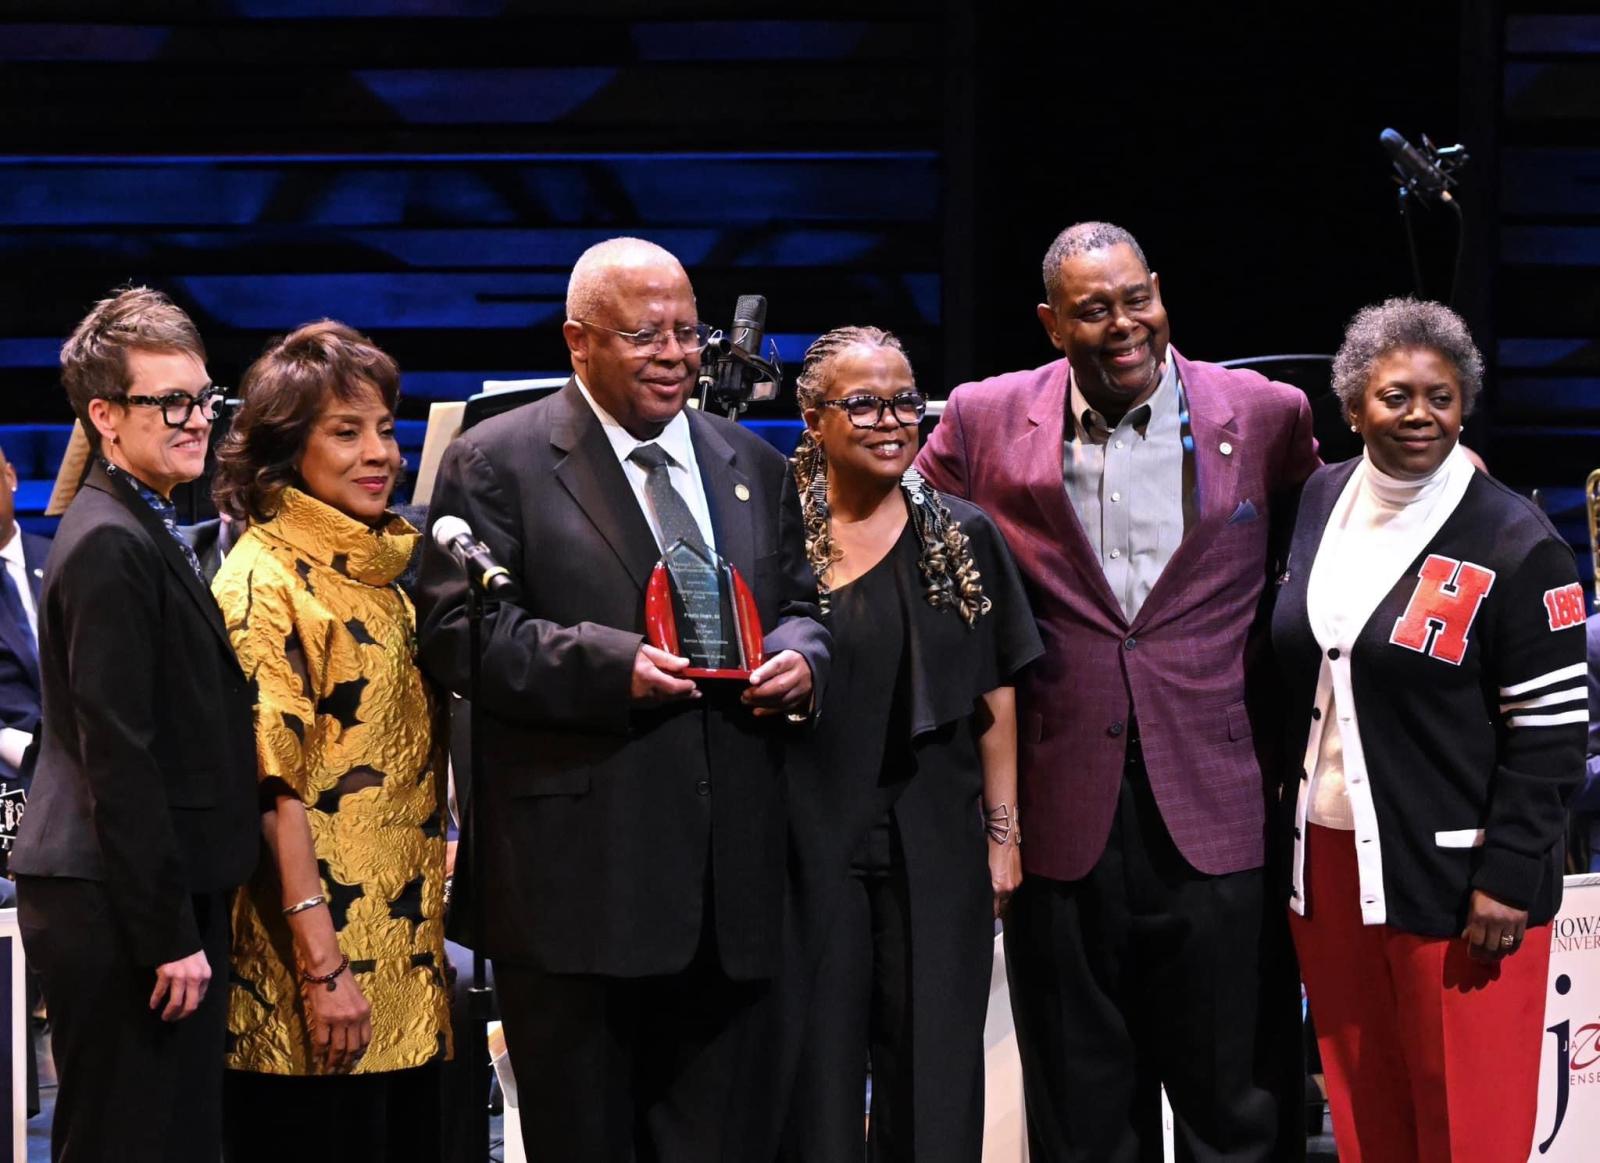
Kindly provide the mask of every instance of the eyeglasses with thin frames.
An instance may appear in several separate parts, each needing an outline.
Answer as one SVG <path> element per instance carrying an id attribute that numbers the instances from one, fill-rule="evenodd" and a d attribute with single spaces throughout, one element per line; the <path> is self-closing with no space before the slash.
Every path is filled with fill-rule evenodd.
<path id="1" fill-rule="evenodd" d="M 909 392 L 890 397 L 867 394 L 859 394 L 836 400 L 821 402 L 818 406 L 824 408 L 834 408 L 843 412 L 854 427 L 866 429 L 879 426 L 886 411 L 891 411 L 895 421 L 902 425 L 916 425 L 926 413 L 926 399 L 918 392 Z"/>
<path id="2" fill-rule="evenodd" d="M 686 325 L 669 330 L 647 327 L 631 332 L 584 320 L 573 320 L 584 326 L 592 327 L 620 336 L 640 355 L 654 356 L 666 350 L 668 336 L 675 338 L 681 351 L 687 355 L 696 354 L 704 350 L 710 341 L 712 330 L 707 324 Z"/>
<path id="3" fill-rule="evenodd" d="M 130 405 L 160 408 L 164 424 L 171 428 L 181 428 L 188 423 L 193 411 L 198 408 L 203 419 L 209 423 L 214 422 L 220 414 L 225 402 L 226 389 L 214 386 L 203 391 L 197 396 L 181 391 L 175 391 L 157 396 L 125 393 L 112 398 L 118 402 Z"/>

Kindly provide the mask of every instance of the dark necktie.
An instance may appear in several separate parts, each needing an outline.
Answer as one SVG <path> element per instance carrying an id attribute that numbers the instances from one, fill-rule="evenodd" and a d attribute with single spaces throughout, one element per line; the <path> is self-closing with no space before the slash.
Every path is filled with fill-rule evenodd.
<path id="1" fill-rule="evenodd" d="M 17 585 L 10 568 L 4 561 L 0 559 L 0 602 L 3 602 L 6 613 L 21 632 L 21 636 L 29 648 L 32 660 L 37 662 L 37 649 L 24 605 Z"/>
<path id="2" fill-rule="evenodd" d="M 655 443 L 645 443 L 635 448 L 628 458 L 647 470 L 646 495 L 655 516 L 659 530 L 661 547 L 664 551 L 680 540 L 704 548 L 704 536 L 685 500 L 671 483 L 668 466 L 673 462 L 668 454 Z"/>

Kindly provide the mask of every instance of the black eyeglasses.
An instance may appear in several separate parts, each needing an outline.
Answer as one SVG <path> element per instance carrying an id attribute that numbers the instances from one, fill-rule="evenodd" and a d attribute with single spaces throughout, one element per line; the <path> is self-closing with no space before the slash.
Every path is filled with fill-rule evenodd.
<path id="1" fill-rule="evenodd" d="M 157 396 L 148 395 L 124 394 L 113 398 L 120 402 L 131 405 L 160 408 L 165 425 L 172 428 L 182 428 L 189 420 L 194 410 L 198 408 L 203 419 L 209 423 L 215 421 L 223 408 L 227 390 L 220 387 L 211 387 L 194 396 L 186 392 L 176 391 Z"/>
<path id="2" fill-rule="evenodd" d="M 708 345 L 712 332 L 710 327 L 704 323 L 682 326 L 669 330 L 647 327 L 630 332 L 583 320 L 574 320 L 582 325 L 596 328 L 620 336 L 641 355 L 654 356 L 665 350 L 669 335 L 676 340 L 681 351 L 686 355 L 699 353 Z"/>
<path id="3" fill-rule="evenodd" d="M 892 398 L 869 394 L 859 394 L 832 401 L 822 401 L 818 407 L 838 409 L 845 413 L 852 425 L 859 428 L 872 428 L 881 423 L 885 411 L 891 410 L 895 421 L 902 425 L 916 425 L 926 413 L 927 402 L 919 392 L 900 393 Z"/>

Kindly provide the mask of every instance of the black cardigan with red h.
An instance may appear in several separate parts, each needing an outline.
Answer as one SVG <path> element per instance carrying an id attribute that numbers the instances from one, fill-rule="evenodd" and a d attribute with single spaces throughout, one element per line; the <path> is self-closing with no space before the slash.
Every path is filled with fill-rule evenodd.
<path id="1" fill-rule="evenodd" d="M 1560 904 L 1566 804 L 1585 771 L 1586 709 L 1585 602 L 1570 549 L 1531 502 L 1480 472 L 1435 536 L 1397 580 L 1357 635 L 1350 659 L 1356 716 L 1377 818 L 1388 925 L 1433 937 L 1461 933 L 1472 888 L 1530 913 L 1529 924 L 1548 922 Z M 1285 761 L 1298 764 L 1305 752 L 1322 655 L 1307 615 L 1306 586 L 1332 509 L 1359 460 L 1320 469 L 1303 488 L 1286 574 L 1280 579 L 1272 626 L 1275 653 L 1286 684 Z M 1441 846 L 1439 835 L 1480 829 L 1483 843 L 1470 847 Z M 1355 539 L 1345 540 L 1345 552 L 1359 552 Z"/>

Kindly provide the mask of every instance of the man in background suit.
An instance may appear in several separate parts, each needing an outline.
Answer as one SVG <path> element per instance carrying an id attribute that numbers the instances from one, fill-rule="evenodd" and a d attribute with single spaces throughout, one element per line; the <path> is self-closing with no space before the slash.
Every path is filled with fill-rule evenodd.
<path id="1" fill-rule="evenodd" d="M 32 774 L 41 709 L 37 622 L 38 598 L 51 539 L 23 531 L 15 521 L 15 496 L 18 480 L 14 467 L 0 448 L 0 564 L 5 572 L 0 578 L 0 873 L 5 872 L 26 799 L 26 788 Z M 31 1022 L 26 1040 L 28 1109 L 30 1116 L 39 1110 L 36 1055 Z M 9 878 L 0 877 L 0 907 L 15 907 L 15 885 Z M 38 989 L 30 972 L 28 984 L 29 1011 L 34 1010 Z"/>
<path id="2" fill-rule="evenodd" d="M 15 494 L 18 481 L 14 467 L 0 449 L 0 560 L 5 570 L 0 579 L 0 781 L 13 785 L 32 774 L 32 744 L 38 729 L 41 702 L 37 634 L 37 616 L 39 593 L 51 540 L 22 530 L 15 520 Z M 8 849 L 10 830 L 0 829 L 6 833 L 0 840 Z"/>
<path id="3" fill-rule="evenodd" d="M 639 239 L 614 239 L 587 250 L 571 273 L 564 332 L 575 375 L 559 393 L 485 421 L 460 436 L 445 454 L 429 517 L 462 516 L 521 587 L 519 601 L 487 605 L 477 729 L 490 827 L 479 837 L 467 826 L 457 873 L 469 877 L 478 845 L 486 879 L 459 887 L 455 908 L 481 906 L 530 1158 L 696 1163 L 742 1157 L 728 1129 L 739 1115 L 757 1006 L 777 965 L 785 848 L 780 766 L 786 715 L 803 717 L 824 683 L 828 646 L 804 549 L 798 497 L 785 459 L 750 431 L 686 407 L 706 338 L 687 275 L 672 254 Z M 766 661 L 745 680 L 688 680 L 687 662 L 643 642 L 645 585 L 662 550 L 681 539 L 702 543 L 733 564 L 751 585 L 765 632 Z M 421 660 L 435 677 L 459 693 L 468 687 L 467 585 L 458 566 L 429 540 L 420 576 Z"/>
<path id="4" fill-rule="evenodd" d="M 957 388 L 917 463 L 929 482 L 983 506 L 1004 531 L 1025 578 L 1047 651 L 1018 681 L 1019 771 L 1025 878 L 1006 920 L 1007 965 L 1024 1075 L 1031 1155 L 1034 1162 L 1160 1160 L 1159 1085 L 1164 1083 L 1175 1111 L 1179 1158 L 1276 1161 L 1280 1114 L 1256 1048 L 1263 934 L 1264 880 L 1266 801 L 1254 737 L 1276 729 L 1252 716 L 1245 661 L 1269 567 L 1269 523 L 1282 492 L 1301 483 L 1317 465 L 1308 402 L 1299 391 L 1248 372 L 1185 360 L 1172 348 L 1158 280 L 1131 234 L 1093 221 L 1064 230 L 1045 257 L 1046 300 L 1036 311 L 1061 361 Z"/>

